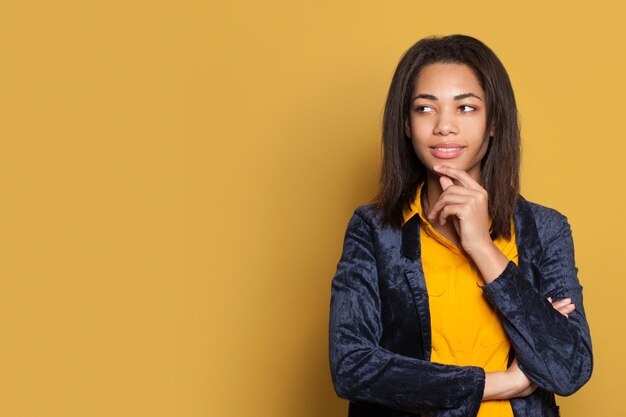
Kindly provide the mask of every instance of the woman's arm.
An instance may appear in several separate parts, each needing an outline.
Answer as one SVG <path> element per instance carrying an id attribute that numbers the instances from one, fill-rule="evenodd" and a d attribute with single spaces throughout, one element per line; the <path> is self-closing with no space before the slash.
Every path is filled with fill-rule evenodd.
<path id="1" fill-rule="evenodd" d="M 544 226 L 550 225 L 551 235 L 544 238 L 542 259 L 531 277 L 525 276 L 513 262 L 509 263 L 499 277 L 482 287 L 487 298 L 499 313 L 503 325 L 514 347 L 522 369 L 525 374 L 542 388 L 560 395 L 570 395 L 579 389 L 590 378 L 593 365 L 592 348 L 589 330 L 585 315 L 582 298 L 582 288 L 578 282 L 570 228 L 566 218 L 552 210 L 547 218 L 543 218 Z M 570 299 L 575 307 L 566 317 L 556 310 L 533 283 L 539 281 L 544 288 L 554 288 L 550 296 L 555 299 Z"/>
<path id="2" fill-rule="evenodd" d="M 464 249 L 476 264 L 486 283 L 483 287 L 486 297 L 496 309 L 515 350 L 521 368 L 528 377 L 542 388 L 560 395 L 569 395 L 576 391 L 590 378 L 593 364 L 590 335 L 582 303 L 582 289 L 578 282 L 570 227 L 565 217 L 553 210 L 544 209 L 544 216 L 537 221 L 545 232 L 540 234 L 541 245 L 543 249 L 541 260 L 533 272 L 533 276 L 526 276 L 513 262 L 509 262 L 489 238 L 487 223 L 487 196 L 485 190 L 463 171 L 437 166 L 436 171 L 443 175 L 442 184 L 444 191 L 428 216 L 437 217 L 442 221 L 452 216 Z M 553 308 L 548 296 L 558 300 L 569 298 L 576 308 L 566 317 Z M 541 287 L 551 289 L 550 294 L 542 294 L 536 283 Z M 450 178 L 457 180 L 461 185 L 454 185 Z"/>
<path id="3" fill-rule="evenodd" d="M 506 371 L 494 372 L 486 373 L 485 390 L 484 389 L 483 401 L 494 400 L 502 400 L 520 397 L 524 397 L 532 394 L 537 387 L 537 385 L 530 381 L 520 369 L 516 358 Z"/>
<path id="4" fill-rule="evenodd" d="M 507 370 L 498 372 L 490 372 L 486 373 L 483 401 L 494 400 L 501 400 L 527 396 L 533 393 L 538 385 L 531 381 L 521 370 L 518 363 L 517 358 L 515 358 Z M 566 317 L 575 310 L 575 306 L 571 303 L 571 299 L 565 299 L 553 302 L 551 296 L 547 298 L 555 310 Z"/>
<path id="5" fill-rule="evenodd" d="M 482 368 L 444 365 L 400 355 L 383 348 L 378 344 L 382 336 L 381 310 L 378 278 L 370 225 L 356 212 L 349 223 L 345 238 L 343 252 L 333 279 L 330 316 L 330 357 L 331 371 L 335 388 L 339 396 L 354 402 L 365 402 L 436 417 L 473 416 L 477 414 L 484 392 L 485 374 Z"/>

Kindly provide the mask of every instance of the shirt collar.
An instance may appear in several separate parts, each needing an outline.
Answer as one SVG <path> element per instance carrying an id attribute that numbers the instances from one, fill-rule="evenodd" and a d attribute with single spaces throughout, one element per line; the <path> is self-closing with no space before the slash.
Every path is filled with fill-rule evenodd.
<path id="1" fill-rule="evenodd" d="M 403 214 L 403 225 L 411 219 L 414 215 L 418 215 L 421 221 L 428 223 L 424 216 L 423 209 L 421 203 L 421 193 L 423 188 L 424 182 L 421 182 L 416 191 L 416 195 L 414 200 L 409 208 L 410 209 L 405 210 Z"/>
<path id="2" fill-rule="evenodd" d="M 404 211 L 404 225 L 414 216 L 418 216 L 419 223 L 428 236 L 449 249 L 453 252 L 460 255 L 463 252 L 445 237 L 437 231 L 434 228 L 425 216 L 421 202 L 421 194 L 423 190 L 424 181 L 417 187 L 415 198 L 408 210 Z"/>

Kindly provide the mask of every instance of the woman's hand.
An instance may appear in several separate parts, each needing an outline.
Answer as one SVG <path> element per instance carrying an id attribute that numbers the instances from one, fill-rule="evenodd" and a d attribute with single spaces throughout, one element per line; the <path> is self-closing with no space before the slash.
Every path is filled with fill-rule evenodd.
<path id="1" fill-rule="evenodd" d="M 548 296 L 548 300 L 556 310 L 566 317 L 568 317 L 576 308 L 572 302 L 571 298 L 567 298 L 556 301 L 553 302 L 552 298 Z"/>
<path id="2" fill-rule="evenodd" d="M 525 397 L 533 393 L 537 388 L 537 384 L 533 383 L 521 370 L 518 363 L 517 358 L 515 358 L 507 370 L 505 371 L 514 382 L 514 386 L 518 387 L 515 395 L 509 398 L 521 397 Z"/>
<path id="3" fill-rule="evenodd" d="M 431 221 L 437 219 L 441 225 L 445 224 L 449 217 L 451 217 L 463 248 L 466 252 L 471 253 L 481 247 L 493 245 L 489 232 L 488 194 L 486 190 L 468 174 L 464 171 L 442 166 L 434 166 L 434 171 L 442 175 L 439 177 L 443 192 L 440 197 L 430 209 L 428 217 Z M 457 184 L 452 181 L 456 180 Z"/>
<path id="4" fill-rule="evenodd" d="M 430 210 L 428 217 L 432 219 L 437 218 L 444 223 L 449 216 L 453 216 L 456 229 L 461 241 L 461 245 L 465 251 L 472 259 L 478 268 L 486 284 L 492 283 L 505 269 L 509 261 L 507 257 L 500 251 L 491 239 L 489 231 L 488 194 L 469 174 L 464 171 L 442 166 L 436 166 L 432 168 L 441 175 L 440 180 L 444 192 Z M 453 180 L 457 181 L 460 185 L 454 184 Z"/>

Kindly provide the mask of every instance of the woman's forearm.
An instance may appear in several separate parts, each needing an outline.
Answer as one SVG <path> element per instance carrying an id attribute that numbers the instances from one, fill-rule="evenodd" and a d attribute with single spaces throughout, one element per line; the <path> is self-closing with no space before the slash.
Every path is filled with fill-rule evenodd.
<path id="1" fill-rule="evenodd" d="M 517 391 L 519 387 L 515 387 L 511 380 L 503 370 L 498 372 L 489 372 L 485 374 L 485 385 L 483 397 L 483 401 L 510 399 Z"/>
<path id="2" fill-rule="evenodd" d="M 536 385 L 529 380 L 519 367 L 516 358 L 511 365 L 506 371 L 488 372 L 485 375 L 485 384 L 483 396 L 483 401 L 494 400 L 502 400 L 520 397 L 524 397 L 531 394 L 536 389 Z"/>
<path id="3" fill-rule="evenodd" d="M 468 253 L 479 270 L 486 284 L 490 283 L 502 274 L 506 267 L 509 261 L 508 259 L 492 241 L 489 241 Z"/>

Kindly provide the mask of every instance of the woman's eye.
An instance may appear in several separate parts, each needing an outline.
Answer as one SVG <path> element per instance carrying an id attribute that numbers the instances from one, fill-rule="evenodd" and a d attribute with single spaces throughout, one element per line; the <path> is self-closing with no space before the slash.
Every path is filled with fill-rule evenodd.
<path id="1" fill-rule="evenodd" d="M 461 105 L 459 108 L 460 111 L 463 112 L 471 112 L 476 110 L 476 108 L 470 105 Z"/>
<path id="2" fill-rule="evenodd" d="M 434 111 L 432 110 L 434 109 L 430 106 L 424 105 L 420 106 L 417 106 L 416 111 L 420 113 L 426 113 Z"/>

